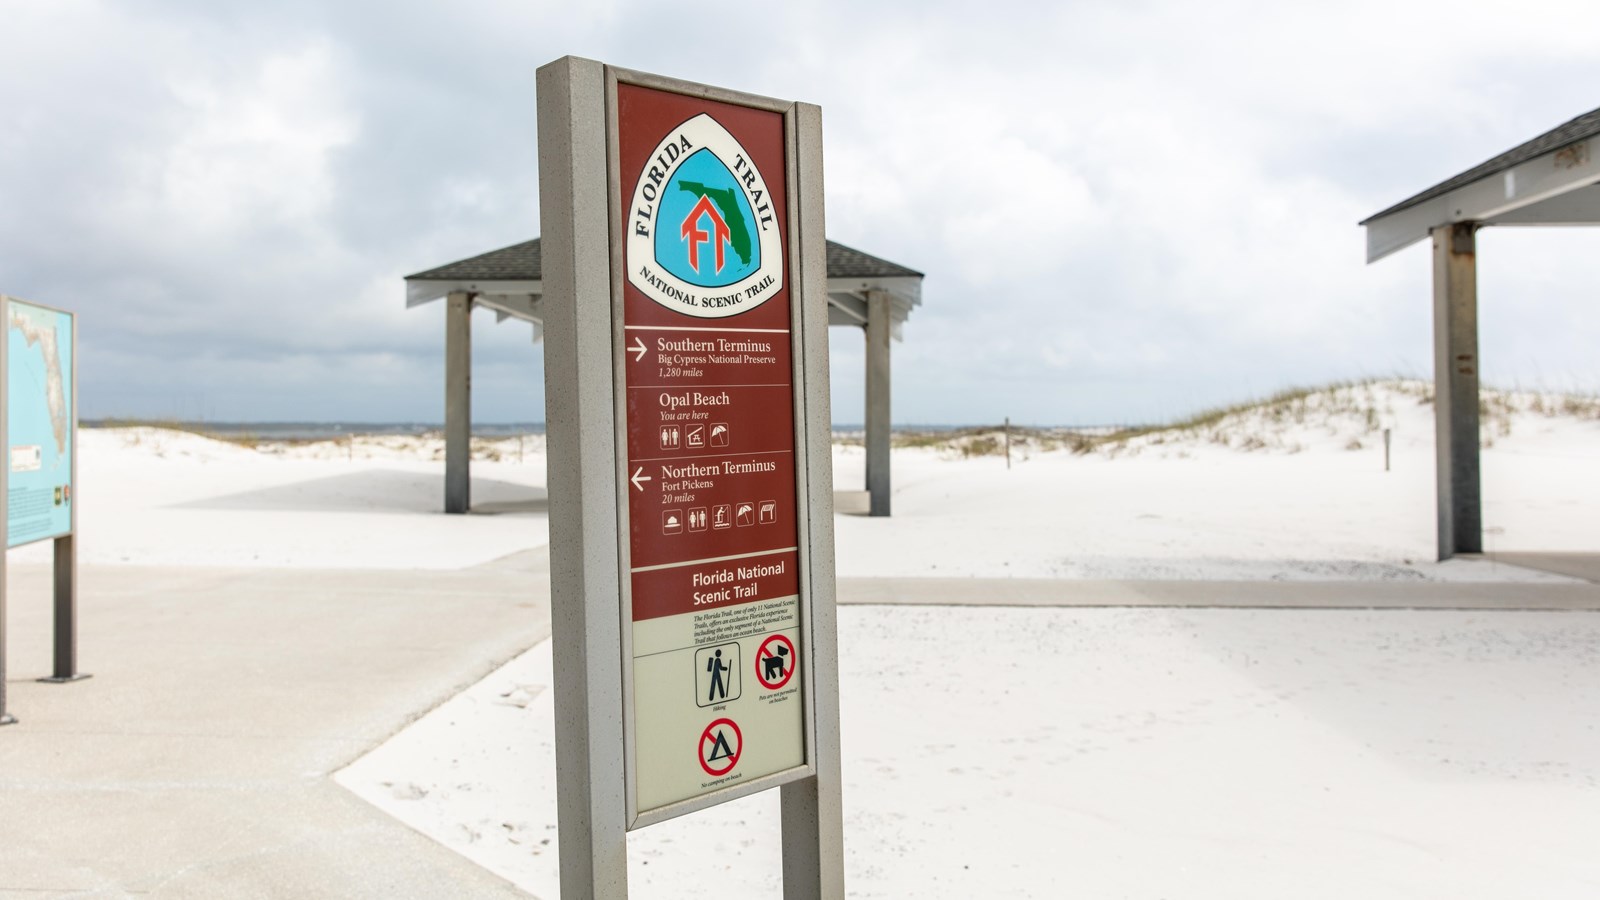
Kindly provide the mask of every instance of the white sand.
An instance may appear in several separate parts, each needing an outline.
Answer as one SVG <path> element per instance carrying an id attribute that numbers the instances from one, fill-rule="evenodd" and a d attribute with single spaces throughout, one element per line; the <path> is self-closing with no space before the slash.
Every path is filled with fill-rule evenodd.
<path id="1" fill-rule="evenodd" d="M 514 438 L 509 443 L 509 459 L 473 462 L 474 502 L 491 509 L 510 507 L 506 515 L 443 516 L 442 443 L 395 436 L 253 449 L 185 433 L 152 428 L 81 429 L 78 496 L 81 561 L 87 564 L 198 565 L 320 568 L 458 568 L 477 565 L 547 541 L 542 441 L 517 464 Z M 18 561 L 49 559 L 47 542 L 17 551 Z"/>
<path id="2" fill-rule="evenodd" d="M 1588 846 L 1600 819 L 1600 614 L 1535 613 L 843 608 L 841 618 L 847 877 L 852 897 L 1575 898 L 1600 895 L 1600 863 Z M 897 452 L 894 518 L 838 517 L 840 575 L 1508 580 L 1554 578 L 1486 562 L 1433 564 L 1431 411 L 1401 389 L 1379 392 L 1380 421 L 1337 413 L 1300 422 L 1225 421 L 1219 433 L 1141 439 L 1111 453 L 1019 452 L 1011 470 L 998 458 L 960 459 L 936 450 Z M 352 791 L 541 897 L 558 895 L 550 651 L 543 643 L 339 775 Z M 1600 424 L 1525 412 L 1509 415 L 1485 453 L 1488 535 L 1498 549 L 1597 549 Z M 776 798 L 771 792 L 637 832 L 629 838 L 634 897 L 780 896 Z M 1368 429 L 1386 426 L 1398 435 L 1390 473 Z M 859 449 L 835 452 L 841 486 L 860 473 Z"/>
<path id="3" fill-rule="evenodd" d="M 1600 618 L 1595 614 L 872 608 L 842 609 L 848 880 L 857 897 L 1600 897 L 1600 865 L 1591 845 L 1600 825 Z M 896 451 L 893 518 L 837 517 L 840 576 L 1556 580 L 1491 562 L 1433 564 L 1432 411 L 1401 385 L 1278 411 L 1243 414 L 1186 435 L 1154 435 L 1087 455 L 1020 447 L 1013 464 L 929 449 Z M 459 569 L 544 544 L 544 459 L 536 441 L 482 445 L 473 497 L 489 514 L 443 516 L 439 442 L 391 437 L 254 450 L 152 428 L 83 431 L 78 492 L 85 563 Z M 541 896 L 556 896 L 549 646 L 539 645 L 339 775 L 352 791 Z M 1600 550 L 1600 420 L 1547 413 L 1513 397 L 1484 450 L 1486 539 L 1491 549 Z M 630 858 L 637 897 L 777 896 L 776 798 L 769 793 L 635 833 Z M 860 485 L 860 449 L 836 450 L 837 487 Z M 1383 472 L 1379 425 L 1395 428 L 1394 471 Z M 40 544 L 12 554 L 19 564 L 46 559 Z"/>
<path id="4" fill-rule="evenodd" d="M 841 609 L 847 880 L 852 898 L 1132 897 L 1145 898 L 1593 898 L 1600 893 L 1600 860 L 1591 847 L 1600 819 L 1600 614 L 864 608 Z M 550 653 L 546 642 L 448 703 L 338 776 L 341 784 L 539 897 L 558 897 Z M 634 897 L 779 897 L 777 797 L 769 792 L 632 834 L 629 877 Z"/>

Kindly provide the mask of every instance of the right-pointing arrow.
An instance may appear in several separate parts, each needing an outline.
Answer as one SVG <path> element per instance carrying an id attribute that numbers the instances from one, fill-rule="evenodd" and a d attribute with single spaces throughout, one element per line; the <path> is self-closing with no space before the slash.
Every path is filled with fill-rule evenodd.
<path id="1" fill-rule="evenodd" d="M 636 346 L 631 346 L 626 348 L 626 352 L 634 353 L 636 362 L 641 361 L 643 356 L 647 351 L 647 347 L 642 340 L 636 335 L 635 340 Z"/>

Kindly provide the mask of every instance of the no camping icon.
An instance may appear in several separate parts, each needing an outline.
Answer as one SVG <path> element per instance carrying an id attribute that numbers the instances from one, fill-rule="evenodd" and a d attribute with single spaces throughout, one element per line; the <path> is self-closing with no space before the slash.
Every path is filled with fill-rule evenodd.
<path id="1" fill-rule="evenodd" d="M 708 774 L 714 776 L 724 776 L 737 765 L 743 749 L 742 733 L 738 725 L 730 718 L 719 718 L 711 723 L 703 730 L 699 741 L 698 758 L 702 769 Z"/>

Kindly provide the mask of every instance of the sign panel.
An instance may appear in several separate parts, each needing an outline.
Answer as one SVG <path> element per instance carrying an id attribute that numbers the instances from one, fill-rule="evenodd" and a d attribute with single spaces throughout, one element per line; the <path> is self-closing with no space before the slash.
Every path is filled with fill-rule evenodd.
<path id="1" fill-rule="evenodd" d="M 622 258 L 621 394 L 627 503 L 628 597 L 624 626 L 631 629 L 631 776 L 634 811 L 646 812 L 807 765 L 804 677 L 794 678 L 804 659 L 798 518 L 793 315 L 790 286 L 785 119 L 781 113 L 624 83 L 616 91 L 616 137 Z"/>
<path id="2" fill-rule="evenodd" d="M 6 399 L 7 531 L 8 548 L 72 533 L 74 427 L 73 388 L 74 317 L 67 313 L 0 295 L 7 330 Z"/>

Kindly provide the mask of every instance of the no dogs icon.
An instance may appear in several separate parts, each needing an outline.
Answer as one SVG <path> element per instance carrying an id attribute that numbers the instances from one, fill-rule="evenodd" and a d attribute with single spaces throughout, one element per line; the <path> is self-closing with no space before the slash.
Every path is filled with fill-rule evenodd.
<path id="1" fill-rule="evenodd" d="M 756 675 L 761 684 L 769 690 L 775 690 L 783 687 L 791 678 L 796 668 L 797 658 L 791 641 L 782 634 L 774 634 L 766 639 L 760 646 L 756 655 Z"/>
<path id="2" fill-rule="evenodd" d="M 698 754 L 701 767 L 708 775 L 723 776 L 736 766 L 742 753 L 742 732 L 732 719 L 721 718 L 714 721 L 704 729 L 700 737 Z"/>

